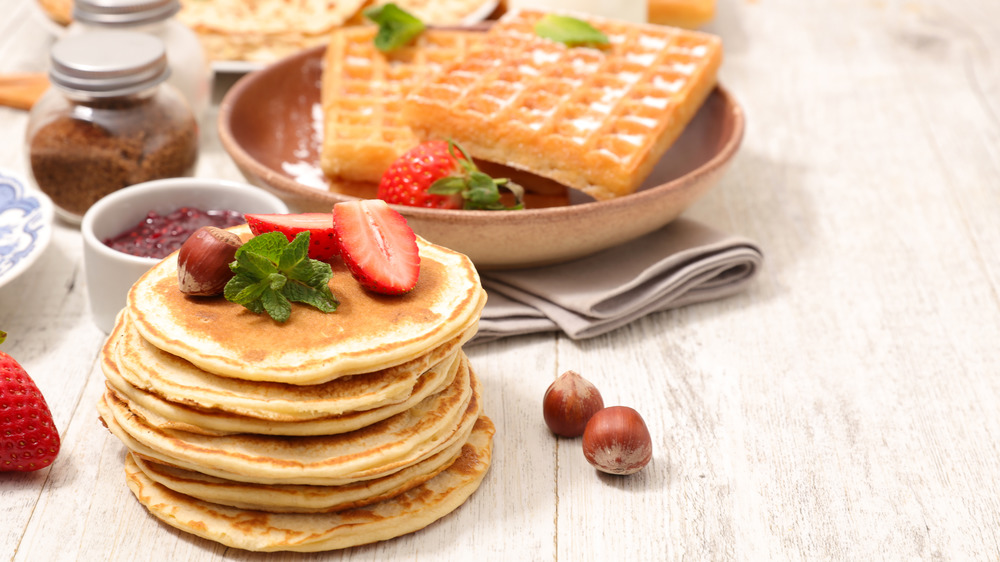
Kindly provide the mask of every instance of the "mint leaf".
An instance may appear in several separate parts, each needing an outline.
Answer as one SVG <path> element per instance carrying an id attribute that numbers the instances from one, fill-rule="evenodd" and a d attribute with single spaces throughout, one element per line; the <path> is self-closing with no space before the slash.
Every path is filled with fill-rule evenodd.
<path id="1" fill-rule="evenodd" d="M 258 302 L 262 293 L 268 288 L 268 284 L 266 280 L 259 280 L 248 274 L 243 273 L 234 276 L 224 287 L 224 297 L 228 300 L 237 304 L 245 305 L 248 309 L 252 303 Z"/>
<path id="2" fill-rule="evenodd" d="M 306 236 L 296 236 L 282 251 L 279 257 L 278 269 L 282 271 L 289 271 L 293 270 L 303 262 L 308 261 L 309 233 L 310 232 L 306 231 L 299 234 L 306 234 Z"/>
<path id="3" fill-rule="evenodd" d="M 224 295 L 227 300 L 243 306 L 257 314 L 266 312 L 277 322 L 286 322 L 291 313 L 291 302 L 299 302 L 316 307 L 324 312 L 334 312 L 339 303 L 330 290 L 328 283 L 332 276 L 332 267 L 327 263 L 308 258 L 310 232 L 306 231 L 298 234 L 291 243 L 283 234 L 276 232 L 265 233 L 253 238 L 241 246 L 236 253 L 236 259 L 230 266 L 235 275 L 225 286 Z"/>
<path id="4" fill-rule="evenodd" d="M 332 312 L 336 310 L 336 303 L 331 303 L 323 291 L 298 283 L 287 284 L 283 294 L 291 301 L 298 302 L 312 306 L 324 312 Z"/>
<path id="5" fill-rule="evenodd" d="M 265 311 L 275 320 L 279 322 L 285 322 L 290 317 L 291 311 L 291 305 L 288 299 L 277 290 L 273 289 L 265 292 L 261 296 L 261 303 Z"/>
<path id="6" fill-rule="evenodd" d="M 425 29 L 425 25 L 419 19 L 392 3 L 375 6 L 364 11 L 364 16 L 378 25 L 379 29 L 374 40 L 375 47 L 381 52 L 389 52 L 404 46 L 415 38 Z"/>
<path id="7" fill-rule="evenodd" d="M 572 17 L 553 14 L 547 14 L 536 23 L 534 30 L 538 36 L 563 43 L 570 47 L 579 46 L 589 46 L 608 45 L 609 41 L 606 35 L 586 22 Z"/>

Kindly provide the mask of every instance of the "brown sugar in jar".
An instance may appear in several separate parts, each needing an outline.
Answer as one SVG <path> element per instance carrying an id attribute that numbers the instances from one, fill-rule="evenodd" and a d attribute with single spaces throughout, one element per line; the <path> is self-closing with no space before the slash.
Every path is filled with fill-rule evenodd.
<path id="1" fill-rule="evenodd" d="M 60 217 L 78 223 L 88 208 L 105 195 L 131 185 L 152 180 L 193 174 L 198 155 L 198 127 L 190 107 L 181 95 L 163 81 L 167 72 L 164 44 L 155 37 L 133 32 L 103 31 L 76 35 L 62 40 L 53 47 L 51 79 L 53 86 L 32 109 L 27 136 L 29 165 L 35 182 L 53 201 Z"/>

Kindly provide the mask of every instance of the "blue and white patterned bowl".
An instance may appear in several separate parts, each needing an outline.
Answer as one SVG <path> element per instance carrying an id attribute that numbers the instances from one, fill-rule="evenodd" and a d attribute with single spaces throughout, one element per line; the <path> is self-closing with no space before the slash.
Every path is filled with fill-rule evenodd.
<path id="1" fill-rule="evenodd" d="M 0 169 L 0 287 L 11 281 L 31 266 L 44 251 L 51 239 L 53 224 L 53 204 L 47 196 L 39 191 L 26 188 L 27 182 L 11 172 Z"/>

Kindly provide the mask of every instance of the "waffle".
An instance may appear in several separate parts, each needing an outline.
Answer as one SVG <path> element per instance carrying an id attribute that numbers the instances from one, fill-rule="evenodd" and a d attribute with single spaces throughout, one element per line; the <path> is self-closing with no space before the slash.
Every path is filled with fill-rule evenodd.
<path id="1" fill-rule="evenodd" d="M 526 10 L 508 13 L 489 31 L 484 47 L 413 89 L 407 98 L 403 112 L 412 130 L 422 138 L 451 138 L 461 143 L 472 156 L 534 173 L 582 191 L 600 200 L 633 193 L 694 115 L 715 84 L 722 53 L 721 41 L 713 35 L 648 24 L 638 24 L 581 16 L 607 35 L 611 43 L 606 49 L 572 48 L 536 36 L 532 26 L 545 13 Z"/>
<path id="2" fill-rule="evenodd" d="M 373 26 L 337 29 L 330 36 L 324 62 L 321 96 L 324 119 L 324 131 L 320 157 L 321 168 L 328 177 L 352 181 L 378 182 L 386 168 L 399 156 L 420 142 L 401 118 L 403 97 L 413 86 L 451 61 L 459 60 L 482 41 L 484 34 L 480 32 L 445 30 L 426 30 L 410 45 L 386 55 L 374 48 L 373 40 L 377 29 Z"/>

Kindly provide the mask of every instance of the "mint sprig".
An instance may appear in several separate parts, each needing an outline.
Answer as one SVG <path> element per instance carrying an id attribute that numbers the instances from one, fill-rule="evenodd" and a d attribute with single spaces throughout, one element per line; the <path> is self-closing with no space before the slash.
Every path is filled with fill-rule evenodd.
<path id="1" fill-rule="evenodd" d="M 374 39 L 374 45 L 380 52 L 389 52 L 404 46 L 425 30 L 423 22 L 411 14 L 400 8 L 394 2 L 379 6 L 371 7 L 363 12 L 364 16 L 378 25 L 379 29 Z"/>
<path id="2" fill-rule="evenodd" d="M 588 23 L 582 20 L 568 16 L 553 14 L 547 14 L 534 25 L 534 31 L 538 36 L 563 43 L 570 47 L 581 46 L 600 46 L 609 44 L 608 36 Z"/>
<path id="3" fill-rule="evenodd" d="M 324 312 L 334 312 L 339 303 L 332 293 L 328 284 L 332 276 L 332 268 L 328 263 L 308 258 L 310 232 L 305 231 L 298 234 L 291 242 L 280 232 L 270 232 L 256 236 L 245 243 L 236 251 L 235 261 L 229 265 L 235 275 L 225 286 L 224 295 L 227 300 L 243 306 L 257 314 L 267 312 L 270 317 L 279 322 L 287 321 L 291 313 L 291 302 L 298 302 L 312 306 Z"/>
<path id="4" fill-rule="evenodd" d="M 467 210 L 518 210 L 523 209 L 524 188 L 516 183 L 511 182 L 506 178 L 499 178 L 495 179 L 478 169 L 465 149 L 453 141 L 449 140 L 448 145 L 449 154 L 458 163 L 461 170 L 461 175 L 444 177 L 435 181 L 428 187 L 427 192 L 432 194 L 443 195 L 461 194 L 463 198 L 463 208 Z M 514 206 L 507 207 L 501 200 L 500 188 L 504 188 L 514 194 L 516 201 Z M 463 158 L 458 157 L 456 150 L 461 153 Z"/>

